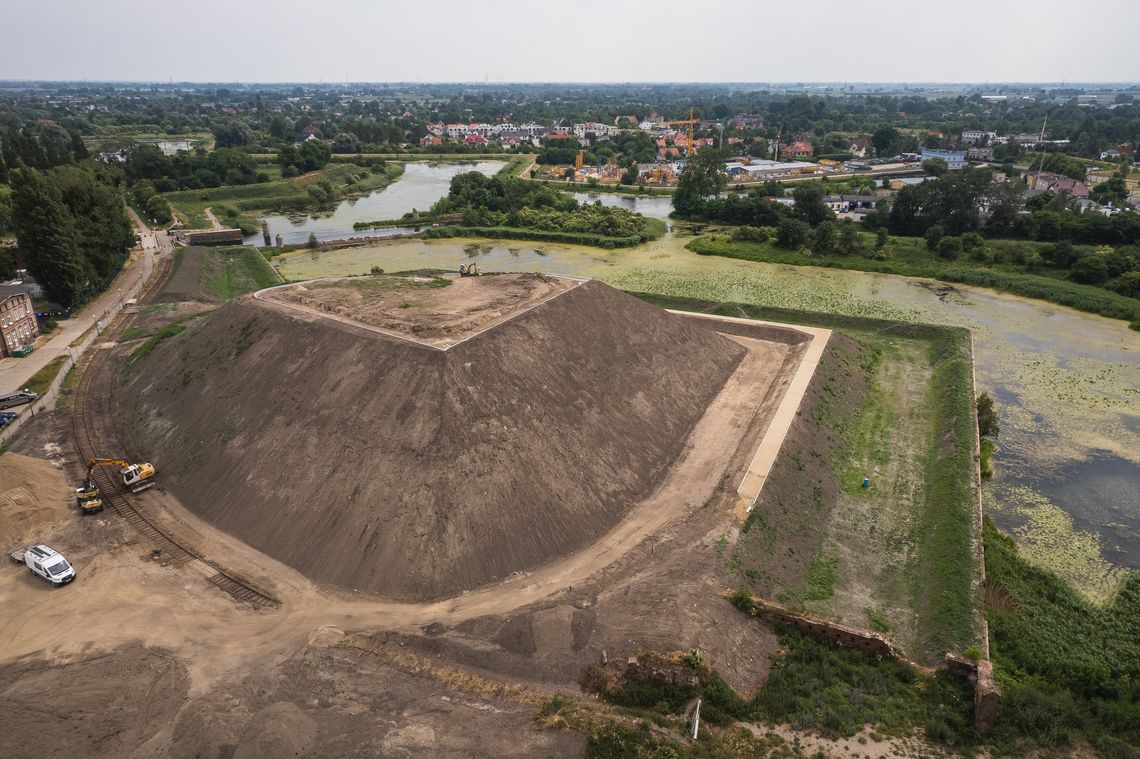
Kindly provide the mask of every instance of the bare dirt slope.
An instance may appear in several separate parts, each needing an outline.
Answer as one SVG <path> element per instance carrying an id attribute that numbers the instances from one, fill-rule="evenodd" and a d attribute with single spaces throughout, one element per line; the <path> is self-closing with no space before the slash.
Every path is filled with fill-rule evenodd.
<path id="1" fill-rule="evenodd" d="M 662 480 L 702 413 L 745 354 L 745 349 L 704 325 L 674 316 L 599 283 L 588 282 L 445 352 L 249 298 L 226 305 L 177 338 L 164 341 L 131 375 L 119 398 L 137 450 L 157 464 L 165 484 L 191 511 L 318 581 L 414 601 L 445 597 L 546 563 L 599 539 Z"/>
<path id="2" fill-rule="evenodd" d="M 40 541 L 38 530 L 67 516 L 74 494 L 61 470 L 49 462 L 9 452 L 0 455 L 0 547 L 5 551 L 24 544 Z"/>

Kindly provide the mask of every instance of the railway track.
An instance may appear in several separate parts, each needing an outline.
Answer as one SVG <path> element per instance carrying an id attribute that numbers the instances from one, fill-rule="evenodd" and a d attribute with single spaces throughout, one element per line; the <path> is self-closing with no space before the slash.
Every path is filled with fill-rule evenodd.
<path id="1" fill-rule="evenodd" d="M 210 582 L 238 601 L 259 608 L 276 606 L 280 603 L 268 592 L 236 576 L 185 546 L 136 507 L 133 501 L 134 496 L 106 469 L 96 468 L 92 473 L 104 503 L 139 532 L 150 545 L 155 557 L 166 565 L 185 566 L 197 563 Z M 114 364 L 107 351 L 96 349 L 92 357 L 81 370 L 77 368 L 79 375 L 71 411 L 71 421 L 77 449 L 83 463 L 99 456 L 102 451 L 121 449 L 118 445 L 104 445 L 95 423 L 96 417 L 113 413 L 112 404 L 114 393 Z M 171 258 L 164 258 L 148 285 L 139 293 L 138 304 L 145 304 L 156 296 L 171 269 Z M 114 342 L 134 319 L 134 314 L 123 311 L 103 332 L 103 342 Z"/>

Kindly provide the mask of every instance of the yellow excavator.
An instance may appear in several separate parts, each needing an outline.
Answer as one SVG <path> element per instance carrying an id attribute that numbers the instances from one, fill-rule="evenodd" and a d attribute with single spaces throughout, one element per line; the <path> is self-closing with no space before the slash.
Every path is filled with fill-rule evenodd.
<path id="1" fill-rule="evenodd" d="M 99 466 L 112 466 L 119 467 L 123 483 L 133 493 L 139 493 L 155 485 L 156 468 L 150 463 L 134 464 L 122 459 L 100 458 L 91 458 L 89 463 L 83 485 L 76 489 L 77 505 L 83 513 L 96 513 L 103 510 L 104 505 L 98 489 L 92 478 L 93 470 Z"/>

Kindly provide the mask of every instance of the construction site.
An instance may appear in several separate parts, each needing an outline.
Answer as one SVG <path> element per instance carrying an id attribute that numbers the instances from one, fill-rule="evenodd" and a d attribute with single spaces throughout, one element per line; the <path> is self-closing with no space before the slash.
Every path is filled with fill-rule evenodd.
<path id="1" fill-rule="evenodd" d="M 0 584 L 1 747 L 37 745 L 53 754 L 96 756 L 577 756 L 597 738 L 581 724 L 637 723 L 606 708 L 588 682 L 607 669 L 693 651 L 733 689 L 750 695 L 765 682 L 780 648 L 773 624 L 736 611 L 725 596 L 738 582 L 723 555 L 726 538 L 735 541 L 763 493 L 782 499 L 808 451 L 829 445 L 807 423 L 828 392 L 816 369 L 845 365 L 857 344 L 826 329 L 669 311 L 592 280 L 553 275 L 419 272 L 327 279 L 273 286 L 221 301 L 199 285 L 206 251 L 189 247 L 162 261 L 137 304 L 116 320 L 81 364 L 67 402 L 14 439 L 0 462 L 0 537 L 13 545 L 47 544 L 65 553 L 77 576 L 66 588 L 51 589 L 32 573 L 15 573 Z M 811 549 L 772 557 L 773 582 L 804 574 Z M 552 703 L 579 716 L 544 720 Z M 653 729 L 680 741 L 682 734 L 666 724 Z"/>

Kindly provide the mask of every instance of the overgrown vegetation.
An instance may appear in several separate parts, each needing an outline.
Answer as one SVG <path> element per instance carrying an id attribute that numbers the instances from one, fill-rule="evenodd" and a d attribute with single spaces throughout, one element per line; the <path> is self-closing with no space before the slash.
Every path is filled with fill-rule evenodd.
<path id="1" fill-rule="evenodd" d="M 848 255 L 783 248 L 769 241 L 745 241 L 722 235 L 706 235 L 690 241 L 686 247 L 696 253 L 770 263 L 845 269 L 932 278 L 944 281 L 986 287 L 1055 303 L 1117 319 L 1132 319 L 1140 307 L 1140 299 L 1093 285 L 1066 280 L 1068 269 L 1046 267 L 1045 262 L 1058 246 L 999 240 L 984 241 L 977 255 L 968 263 L 948 260 L 927 249 L 921 238 L 891 238 L 884 248 L 876 250 L 866 242 L 871 236 L 861 234 L 863 255 Z M 1109 249 L 1075 248 L 1068 246 L 1080 257 L 1097 256 L 1129 266 L 1140 258 L 1132 248 Z M 1127 268 L 1115 279 L 1103 283 L 1109 287 L 1122 280 L 1131 294 Z M 1057 261 L 1067 260 L 1063 253 L 1058 253 Z"/>
<path id="2" fill-rule="evenodd" d="M 425 237 L 477 236 L 577 243 L 610 248 L 631 246 L 658 236 L 665 231 L 663 224 L 623 208 L 604 206 L 600 203 L 581 205 L 571 196 L 536 183 L 498 176 L 488 178 L 477 172 L 466 172 L 451 179 L 449 194 L 434 205 L 431 212 L 434 217 L 455 213 L 462 220 L 455 227 L 435 227 L 425 232 Z"/>
<path id="3" fill-rule="evenodd" d="M 350 196 L 380 190 L 402 175 L 403 165 L 380 162 L 371 168 L 352 164 L 338 164 L 295 177 L 249 185 L 219 187 L 207 190 L 192 190 L 169 193 L 163 196 L 170 204 L 185 226 L 192 228 L 208 228 L 209 224 L 204 209 L 213 206 L 216 215 L 252 234 L 258 228 L 252 218 L 244 215 L 248 212 L 278 212 L 316 208 L 333 203 Z"/>
<path id="4" fill-rule="evenodd" d="M 986 596 L 992 655 L 997 682 L 1004 696 L 993 743 L 1010 752 L 1041 746 L 1064 749 L 1083 738 L 1091 742 L 1104 757 L 1131 757 L 1140 746 L 1140 574 L 1130 573 L 1111 603 L 1103 607 L 1089 602 L 1058 576 L 1030 564 L 1020 556 L 1013 540 L 999 532 L 987 517 L 984 532 L 987 583 Z"/>
<path id="5" fill-rule="evenodd" d="M 167 325 L 156 332 L 139 345 L 131 354 L 128 360 L 128 365 L 132 364 L 147 357 L 162 341 L 168 338 L 179 334 L 186 329 L 186 325 L 178 322 Z"/>
<path id="6" fill-rule="evenodd" d="M 32 391 L 41 395 L 46 392 L 59 373 L 60 368 L 66 359 L 66 356 L 61 355 L 53 359 L 29 378 L 22 389 L 27 389 Z"/>

